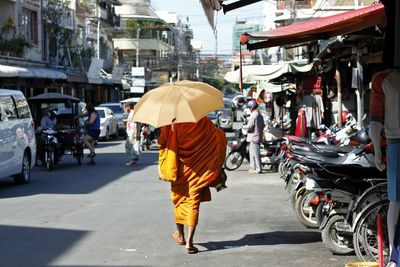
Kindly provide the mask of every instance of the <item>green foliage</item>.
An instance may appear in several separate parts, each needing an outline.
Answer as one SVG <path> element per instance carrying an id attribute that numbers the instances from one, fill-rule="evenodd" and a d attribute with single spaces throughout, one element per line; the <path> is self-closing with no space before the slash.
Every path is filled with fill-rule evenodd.
<path id="1" fill-rule="evenodd" d="M 163 29 L 160 22 L 151 21 L 132 19 L 128 19 L 126 22 L 126 31 L 129 35 L 129 37 L 134 38 L 136 38 L 137 33 L 137 29 L 140 28 L 141 31 L 147 31 L 152 30 Z"/>
<path id="2" fill-rule="evenodd" d="M 91 11 L 92 5 L 91 7 L 91 2 L 88 0 L 79 0 L 79 5 L 84 9 L 85 9 L 86 12 L 90 13 Z"/>
<path id="3" fill-rule="evenodd" d="M 71 31 L 62 25 L 62 21 L 63 17 L 70 13 L 69 4 L 70 6 L 70 0 L 53 0 L 48 3 L 47 7 L 43 10 L 44 16 L 46 20 L 46 24 L 50 37 L 53 37 L 57 39 L 62 43 L 69 39 L 71 36 Z"/>
<path id="4" fill-rule="evenodd" d="M 7 40 L 0 37 L 0 54 L 3 55 L 7 55 L 11 56 L 22 57 L 25 50 L 31 47 L 32 46 L 24 37 L 20 36 Z"/>
<path id="5" fill-rule="evenodd" d="M 86 49 L 81 46 L 77 46 L 77 47 L 72 48 L 70 52 L 71 54 L 71 58 L 73 67 L 79 69 L 83 68 L 84 72 L 88 70 L 91 62 L 91 60 L 94 55 L 95 54 L 93 49 L 89 47 L 90 48 L 86 48 Z"/>

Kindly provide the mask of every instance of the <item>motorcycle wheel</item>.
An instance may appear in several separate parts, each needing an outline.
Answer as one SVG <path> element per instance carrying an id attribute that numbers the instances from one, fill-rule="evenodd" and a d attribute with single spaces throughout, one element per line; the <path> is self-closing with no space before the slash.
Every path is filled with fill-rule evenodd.
<path id="1" fill-rule="evenodd" d="M 286 171 L 285 161 L 281 161 L 278 166 L 278 173 L 282 179 L 282 177 L 283 177 Z"/>
<path id="2" fill-rule="evenodd" d="M 54 156 L 54 152 L 50 150 L 51 151 L 46 152 L 45 156 L 46 162 L 46 168 L 49 173 L 53 168 L 53 163 L 52 159 Z"/>
<path id="3" fill-rule="evenodd" d="M 289 193 L 292 192 L 293 189 L 297 184 L 300 181 L 304 178 L 304 173 L 300 172 L 300 170 L 296 169 L 291 175 L 287 183 L 288 183 L 287 187 L 286 187 Z M 293 201 L 291 206 L 295 206 L 293 204 L 294 204 L 296 199 L 291 200 Z"/>
<path id="4" fill-rule="evenodd" d="M 312 207 L 307 204 L 309 198 L 313 196 L 314 192 L 310 191 L 304 191 L 304 193 L 298 197 L 298 198 L 295 203 L 295 211 L 298 218 L 301 223 L 308 228 L 318 228 L 319 226 L 316 219 L 314 209 L 313 211 Z"/>
<path id="5" fill-rule="evenodd" d="M 231 151 L 227 156 L 224 163 L 224 166 L 226 170 L 231 171 L 235 170 L 240 167 L 243 162 L 244 158 L 239 151 Z"/>
<path id="6" fill-rule="evenodd" d="M 326 225 L 321 234 L 322 240 L 326 248 L 334 254 L 339 255 L 347 255 L 354 254 L 353 244 L 351 235 L 341 234 L 336 228 L 337 223 L 342 223 L 346 220 L 343 215 L 336 214 L 331 217 L 328 221 Z"/>

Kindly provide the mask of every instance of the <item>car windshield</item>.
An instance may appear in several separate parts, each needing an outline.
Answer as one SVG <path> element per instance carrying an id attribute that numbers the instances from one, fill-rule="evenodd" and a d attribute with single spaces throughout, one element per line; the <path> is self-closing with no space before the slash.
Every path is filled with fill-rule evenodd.
<path id="1" fill-rule="evenodd" d="M 105 118 L 105 110 L 101 109 L 96 109 L 96 110 L 98 113 L 100 117 L 101 118 Z"/>
<path id="2" fill-rule="evenodd" d="M 119 105 L 103 105 L 109 108 L 116 114 L 123 114 L 124 112 L 123 108 Z"/>

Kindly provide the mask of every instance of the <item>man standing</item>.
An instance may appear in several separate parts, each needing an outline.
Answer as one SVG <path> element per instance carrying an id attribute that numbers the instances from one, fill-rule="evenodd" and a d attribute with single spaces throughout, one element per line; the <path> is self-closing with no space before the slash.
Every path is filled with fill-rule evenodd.
<path id="1" fill-rule="evenodd" d="M 400 92 L 398 85 L 400 82 L 400 69 L 391 68 L 384 71 L 376 73 L 372 80 L 370 107 L 370 136 L 374 145 L 375 157 L 375 163 L 377 168 L 382 171 L 386 168 L 388 183 L 388 198 L 390 202 L 387 217 L 388 236 L 392 254 L 392 263 L 387 266 L 396 266 L 398 259 L 393 259 L 395 253 L 398 257 L 399 252 L 396 244 L 400 241 L 395 239 L 396 235 L 396 228 L 399 232 L 398 224 L 400 211 L 400 170 L 398 166 L 400 165 L 400 122 L 399 118 L 400 108 Z M 385 136 L 387 141 L 387 167 L 382 161 L 382 153 L 380 145 L 382 127 L 384 127 Z"/>
<path id="2" fill-rule="evenodd" d="M 248 124 L 244 126 L 247 130 L 247 141 L 249 142 L 250 146 L 249 152 L 250 156 L 250 165 L 251 167 L 249 171 L 251 173 L 256 173 L 258 174 L 262 172 L 260 152 L 260 144 L 262 140 L 263 136 L 263 132 L 265 125 L 264 120 L 262 116 L 258 111 L 258 103 L 254 100 L 249 100 L 246 106 L 250 109 L 251 113 L 249 119 Z"/>

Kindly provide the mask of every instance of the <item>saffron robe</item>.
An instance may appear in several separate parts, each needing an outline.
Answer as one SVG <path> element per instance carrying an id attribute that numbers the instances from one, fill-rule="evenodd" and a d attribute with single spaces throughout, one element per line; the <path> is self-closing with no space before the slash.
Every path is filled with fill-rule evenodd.
<path id="1" fill-rule="evenodd" d="M 225 159 L 227 143 L 225 133 L 214 126 L 210 119 L 205 117 L 196 123 L 178 123 L 162 127 L 158 141 L 159 147 L 159 168 L 160 176 L 168 178 L 171 183 L 171 198 L 174 205 L 174 215 L 176 223 L 183 224 L 190 226 L 196 226 L 198 221 L 200 202 L 211 200 L 210 185 L 219 175 Z"/>

